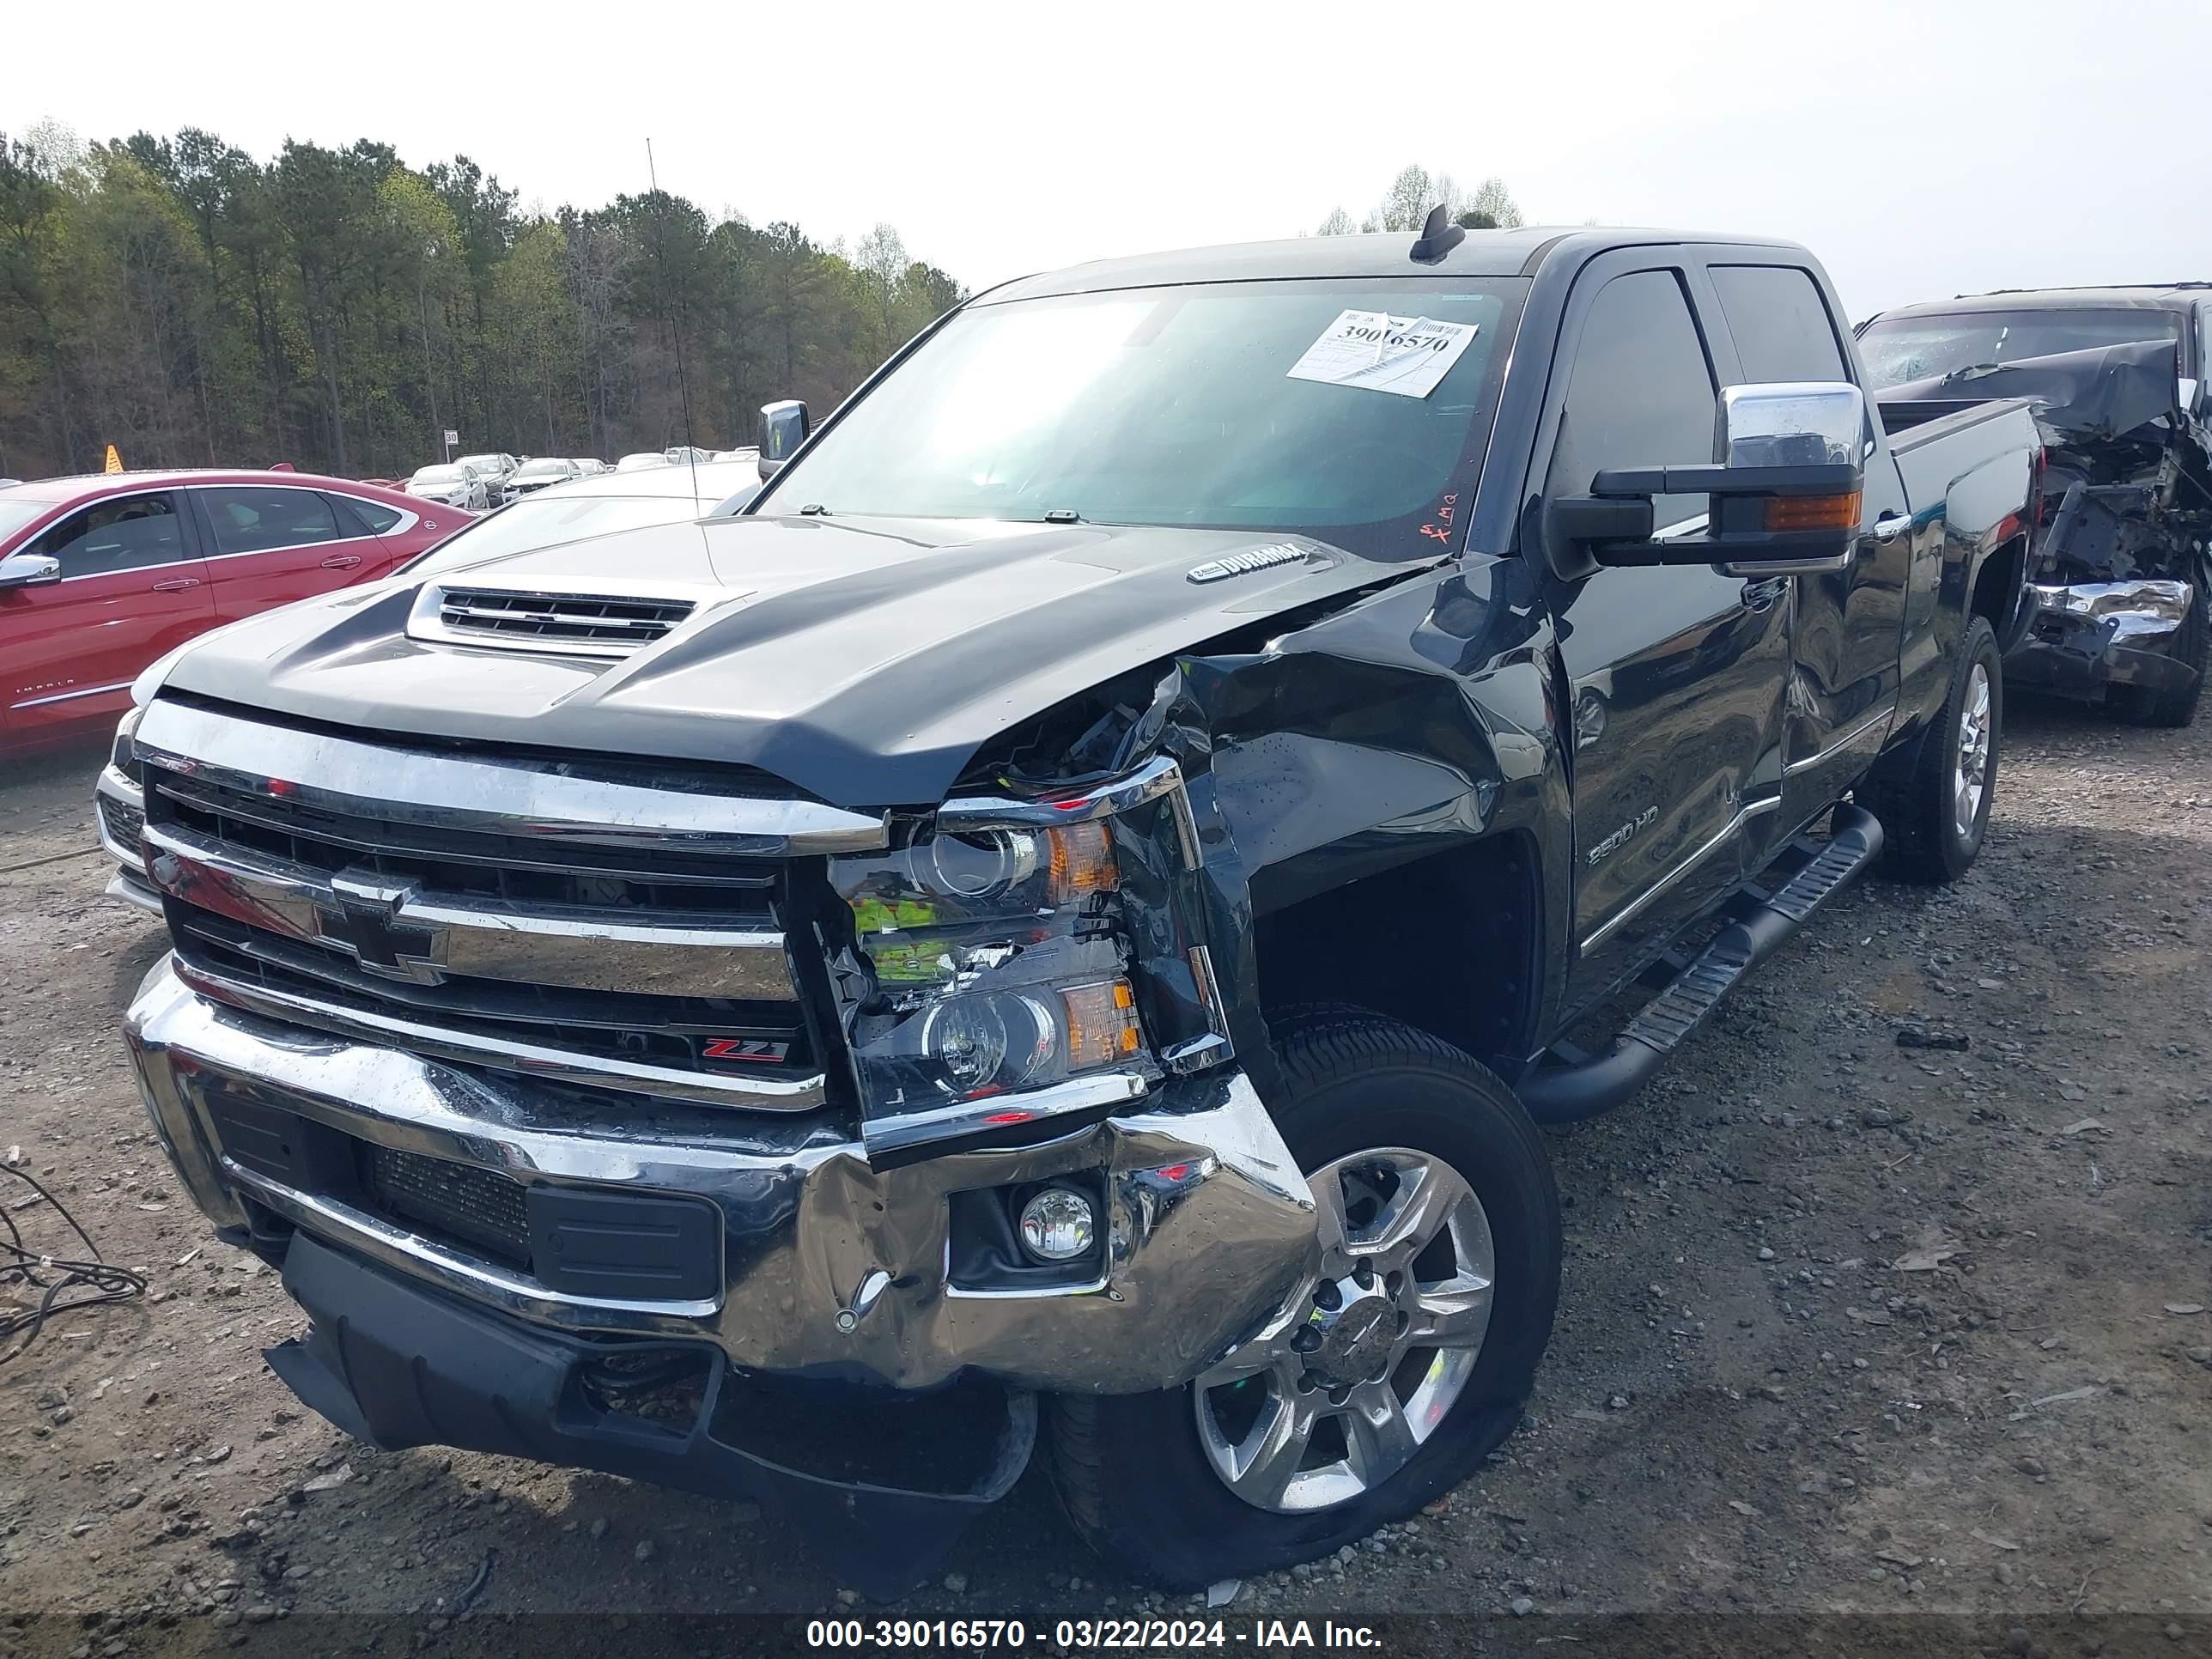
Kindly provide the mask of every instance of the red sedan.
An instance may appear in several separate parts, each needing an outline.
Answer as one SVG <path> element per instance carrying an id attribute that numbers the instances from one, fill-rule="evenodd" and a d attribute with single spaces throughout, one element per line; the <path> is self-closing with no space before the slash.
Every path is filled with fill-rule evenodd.
<path id="1" fill-rule="evenodd" d="M 470 515 L 386 488 L 294 472 L 188 471 L 52 479 L 0 487 L 0 751 L 67 741 L 118 719 L 137 673 L 179 643 L 220 624 L 332 589 L 378 579 L 470 520 Z"/>

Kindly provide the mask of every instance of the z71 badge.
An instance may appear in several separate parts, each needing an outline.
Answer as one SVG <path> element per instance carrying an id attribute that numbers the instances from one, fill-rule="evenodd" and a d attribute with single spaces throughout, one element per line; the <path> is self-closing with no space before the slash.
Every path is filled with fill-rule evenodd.
<path id="1" fill-rule="evenodd" d="M 784 1063 L 787 1055 L 789 1044 L 763 1040 L 744 1038 L 708 1038 L 702 1042 L 701 1058 L 705 1060 L 730 1062 Z"/>

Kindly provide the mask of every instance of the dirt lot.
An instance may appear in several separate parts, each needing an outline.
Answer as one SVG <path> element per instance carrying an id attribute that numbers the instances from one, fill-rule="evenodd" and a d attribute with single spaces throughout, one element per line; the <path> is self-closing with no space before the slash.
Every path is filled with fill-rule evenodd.
<path id="1" fill-rule="evenodd" d="M 2212 721 L 2179 734 L 2119 728 L 2092 713 L 2015 706 L 1991 844 L 1972 877 L 1948 893 L 1869 884 L 1838 902 L 1626 1110 L 1554 1141 L 1570 1228 L 1562 1317 L 1529 1418 L 1491 1470 L 1435 1511 L 1337 1561 L 1240 1588 L 1231 1616 L 1395 1610 L 1536 1615 L 1489 1627 L 1526 1640 L 1568 1615 L 1949 1611 L 1997 1651 L 2073 1652 L 2079 1630 L 2130 1628 L 2166 1653 L 2212 1638 Z M 161 948 L 154 923 L 101 899 L 102 864 L 89 848 L 91 753 L 12 767 L 0 804 L 0 1139 L 73 1207 L 108 1255 L 151 1275 L 145 1302 L 64 1319 L 0 1371 L 0 1652 L 59 1630 L 88 1654 L 149 1650 L 172 1614 L 211 1642 L 306 1632 L 320 1614 L 413 1614 L 398 1645 L 478 1645 L 518 1611 L 844 1613 L 839 1584 L 757 1513 L 614 1481 L 469 1455 L 370 1453 L 300 1408 L 258 1357 L 301 1322 L 268 1272 L 210 1241 L 148 1133 L 115 1032 L 118 1010 Z M 1162 1603 L 1079 1549 L 1036 1473 L 958 1547 L 947 1580 L 895 1609 L 908 1617 L 1114 1615 Z M 0 1201 L 44 1248 L 64 1243 L 55 1215 L 0 1179 Z M 1966 1040 L 1965 1051 L 1899 1046 L 1918 1031 Z"/>

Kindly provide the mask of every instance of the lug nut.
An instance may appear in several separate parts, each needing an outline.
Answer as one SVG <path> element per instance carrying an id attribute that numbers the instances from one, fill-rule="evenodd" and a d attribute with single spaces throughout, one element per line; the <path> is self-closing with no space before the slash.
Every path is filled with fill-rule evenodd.
<path id="1" fill-rule="evenodd" d="M 1333 1281 L 1323 1281 L 1315 1291 L 1314 1298 L 1317 1304 L 1325 1310 L 1336 1310 L 1342 1306 L 1342 1296 Z"/>
<path id="2" fill-rule="evenodd" d="M 1295 1351 L 1304 1353 L 1310 1353 L 1319 1348 L 1322 1340 L 1319 1332 L 1309 1326 L 1303 1327 L 1291 1337 L 1291 1346 Z"/>

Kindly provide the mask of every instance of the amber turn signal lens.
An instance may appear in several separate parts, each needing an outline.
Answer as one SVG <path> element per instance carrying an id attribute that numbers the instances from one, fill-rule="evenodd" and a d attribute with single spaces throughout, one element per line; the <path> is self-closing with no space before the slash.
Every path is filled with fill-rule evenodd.
<path id="1" fill-rule="evenodd" d="M 1044 835 L 1049 848 L 1049 895 L 1053 902 L 1062 903 L 1087 894 L 1114 890 L 1118 885 L 1118 873 L 1108 827 L 1103 821 L 1074 824 L 1047 830 Z"/>
<path id="2" fill-rule="evenodd" d="M 1765 528 L 1770 532 L 1856 529 L 1861 521 L 1862 497 L 1858 492 L 1838 495 L 1774 496 L 1765 501 Z"/>
<path id="3" fill-rule="evenodd" d="M 1071 1073 L 1110 1063 L 1135 1055 L 1141 1044 L 1141 1032 L 1129 981 L 1118 979 L 1066 988 L 1061 992 L 1067 1023 L 1067 1066 Z"/>

